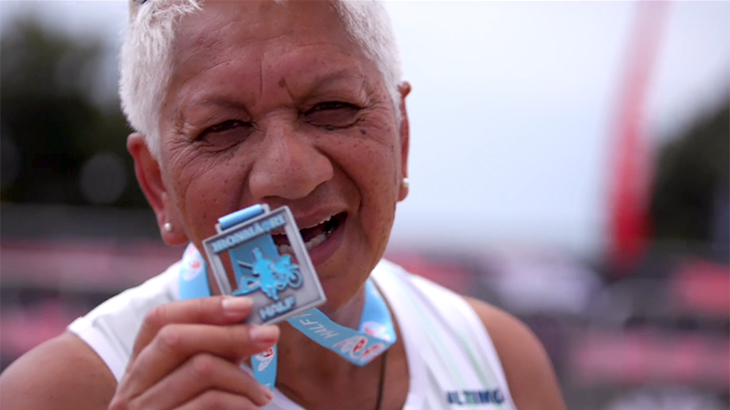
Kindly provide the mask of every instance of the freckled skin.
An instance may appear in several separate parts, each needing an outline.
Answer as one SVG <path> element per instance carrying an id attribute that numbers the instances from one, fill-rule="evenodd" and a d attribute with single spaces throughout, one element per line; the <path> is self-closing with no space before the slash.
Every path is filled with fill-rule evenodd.
<path id="1" fill-rule="evenodd" d="M 175 46 L 175 72 L 161 112 L 161 162 L 162 178 L 170 196 L 170 211 L 184 225 L 187 238 L 201 248 L 201 241 L 215 233 L 214 226 L 218 217 L 262 201 L 273 207 L 288 205 L 295 214 L 323 207 L 347 213 L 343 242 L 333 256 L 316 267 L 328 298 L 327 311 L 335 311 L 344 306 L 357 294 L 369 273 L 382 256 L 392 227 L 396 204 L 401 194 L 400 180 L 404 177 L 407 156 L 406 135 L 399 135 L 394 108 L 380 74 L 374 64 L 365 58 L 340 25 L 335 12 L 325 3 L 304 6 L 294 2 L 284 5 L 238 2 L 207 2 L 204 12 L 186 17 Z M 343 100 L 361 107 L 353 124 L 346 127 L 318 127 L 307 123 L 302 114 L 312 103 Z M 221 144 L 217 135 L 205 143 L 195 139 L 207 128 L 230 119 L 252 123 L 252 131 L 231 144 Z M 347 69 L 345 77 L 323 85 L 321 78 Z M 237 107 L 202 106 L 206 102 L 223 98 Z"/>

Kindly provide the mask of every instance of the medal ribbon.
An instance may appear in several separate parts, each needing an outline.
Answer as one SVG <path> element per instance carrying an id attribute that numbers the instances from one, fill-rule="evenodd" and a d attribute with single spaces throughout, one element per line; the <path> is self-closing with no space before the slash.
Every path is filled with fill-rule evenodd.
<path id="1" fill-rule="evenodd" d="M 358 331 L 340 325 L 332 321 L 318 309 L 311 309 L 291 317 L 288 321 L 292 326 L 320 345 L 333 351 L 357 366 L 364 366 L 390 347 L 396 340 L 396 334 L 390 312 L 382 296 L 372 281 L 367 279 L 365 301 Z M 205 261 L 194 245 L 190 244 L 185 251 L 181 264 L 179 279 L 179 292 L 181 300 L 211 296 L 207 275 L 207 269 Z M 251 365 L 254 376 L 258 382 L 273 390 L 275 385 L 277 364 L 277 350 L 274 346 L 266 351 L 251 357 Z"/>

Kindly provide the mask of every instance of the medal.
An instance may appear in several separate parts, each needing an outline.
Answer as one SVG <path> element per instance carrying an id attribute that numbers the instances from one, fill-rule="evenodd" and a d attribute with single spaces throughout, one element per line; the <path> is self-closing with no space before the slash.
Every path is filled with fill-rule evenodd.
<path id="1" fill-rule="evenodd" d="M 368 279 L 365 284 L 365 299 L 359 328 L 355 330 L 335 323 L 315 307 L 324 303 L 326 299 L 294 219 L 288 207 L 282 207 L 272 211 L 264 204 L 250 207 L 219 218 L 216 228 L 218 233 L 202 242 L 214 277 L 222 295 L 247 296 L 253 299 L 252 311 L 245 324 L 270 324 L 285 320 L 312 340 L 358 366 L 364 366 L 390 347 L 396 340 L 396 334 L 390 311 L 372 280 Z M 179 279 L 180 300 L 211 296 L 206 274 L 208 266 L 194 245 L 190 244 L 185 252 L 180 266 Z M 277 347 L 273 346 L 265 351 L 251 357 L 251 371 L 258 382 L 273 390 L 276 382 L 277 362 Z M 280 254 L 271 234 L 286 234 L 293 254 Z"/>
<path id="2" fill-rule="evenodd" d="M 203 245 L 212 269 L 213 275 L 222 295 L 247 296 L 253 299 L 252 311 L 245 322 L 249 324 L 271 324 L 279 322 L 323 304 L 326 299 L 298 228 L 289 208 L 285 206 L 271 211 L 266 203 L 252 206 L 220 218 L 216 228 L 217 234 L 203 241 Z M 272 236 L 273 233 L 285 235 L 293 253 L 280 254 Z"/>

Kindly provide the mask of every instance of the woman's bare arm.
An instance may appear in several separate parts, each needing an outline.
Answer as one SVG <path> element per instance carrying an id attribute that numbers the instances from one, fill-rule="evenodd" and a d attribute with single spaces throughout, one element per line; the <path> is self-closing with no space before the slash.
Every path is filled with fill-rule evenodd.
<path id="1" fill-rule="evenodd" d="M 68 332 L 38 346 L 11 364 L 0 376 L 0 408 L 19 410 L 106 410 L 117 386 L 113 375 L 101 358 L 84 342 L 74 335 Z"/>
<path id="2" fill-rule="evenodd" d="M 556 378 L 552 365 L 542 345 L 536 337 L 524 324 L 514 317 L 488 304 L 473 298 L 466 298 L 467 302 L 471 305 L 483 322 L 494 344 L 505 372 L 510 391 L 513 399 L 518 410 L 562 410 L 566 409 Z"/>

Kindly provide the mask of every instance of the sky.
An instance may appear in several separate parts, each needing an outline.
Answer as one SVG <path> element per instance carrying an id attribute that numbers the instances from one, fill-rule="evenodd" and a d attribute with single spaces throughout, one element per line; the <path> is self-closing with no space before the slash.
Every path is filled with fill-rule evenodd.
<path id="1" fill-rule="evenodd" d="M 598 256 L 606 246 L 608 184 L 611 175 L 610 156 L 629 46 L 637 41 L 633 26 L 640 5 L 633 2 L 511 2 L 402 1 L 386 3 L 402 50 L 405 78 L 414 88 L 407 101 L 411 129 L 410 196 L 399 205 L 392 245 L 480 249 L 497 245 L 543 247 L 585 256 Z M 730 94 L 730 2 L 682 2 L 670 4 L 648 90 L 644 128 L 648 144 L 659 147 L 696 117 Z M 1 2 L 0 23 L 5 24 L 20 13 L 37 13 L 51 25 L 77 34 L 106 36 L 113 56 L 127 18 L 127 4 L 120 1 L 75 1 Z"/>

